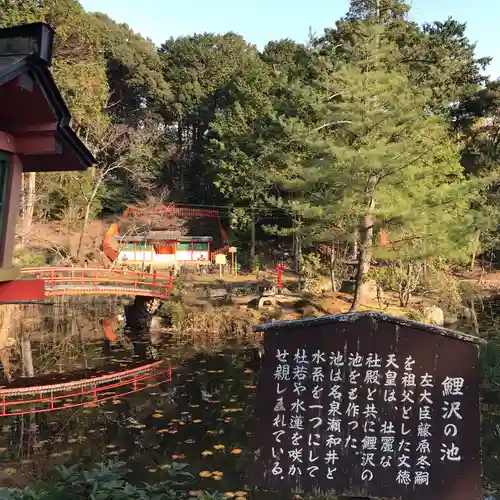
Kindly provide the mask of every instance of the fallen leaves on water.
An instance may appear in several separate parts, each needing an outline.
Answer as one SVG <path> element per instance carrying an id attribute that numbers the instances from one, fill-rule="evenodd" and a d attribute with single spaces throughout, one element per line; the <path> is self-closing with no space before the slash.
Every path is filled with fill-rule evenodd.
<path id="1" fill-rule="evenodd" d="M 153 413 L 152 416 L 152 418 L 159 419 L 157 418 L 162 418 L 163 416 L 163 414 L 161 413 Z"/>
<path id="2" fill-rule="evenodd" d="M 207 478 L 212 476 L 212 472 L 208 471 L 201 471 L 199 474 L 199 476 L 203 478 Z"/>
<path id="3" fill-rule="evenodd" d="M 154 468 L 147 469 L 149 470 L 147 471 L 152 473 L 157 472 L 157 469 L 155 468 Z"/>
<path id="4" fill-rule="evenodd" d="M 225 492 L 224 495 L 224 497 L 229 498 L 234 498 L 236 496 L 234 492 Z"/>
<path id="5" fill-rule="evenodd" d="M 241 454 L 242 450 L 238 448 L 236 448 L 232 450 L 231 453 L 235 455 L 237 455 Z"/>
<path id="6" fill-rule="evenodd" d="M 109 444 L 105 446 L 107 447 L 105 448 L 112 449 L 116 448 L 116 445 L 113 444 Z"/>
<path id="7" fill-rule="evenodd" d="M 193 439 L 189 439 L 185 440 L 186 445 L 187 444 L 191 444 L 195 443 L 195 440 Z"/>
<path id="8" fill-rule="evenodd" d="M 236 493 L 234 494 L 238 497 L 243 497 L 247 496 L 247 492 L 241 491 L 234 492 Z"/>
<path id="9" fill-rule="evenodd" d="M 218 445 L 214 445 L 214 449 L 217 450 L 223 450 L 225 449 L 225 445 L 221 444 L 216 444 Z"/>
<path id="10" fill-rule="evenodd" d="M 202 421 L 201 419 L 194 419 L 192 422 L 196 424 L 199 423 L 203 422 Z"/>
<path id="11" fill-rule="evenodd" d="M 223 408 L 222 411 L 228 413 L 234 413 L 243 411 L 243 409 L 241 408 Z"/>
<path id="12" fill-rule="evenodd" d="M 166 428 L 162 428 L 155 431 L 159 434 L 167 433 L 171 430 Z"/>
<path id="13" fill-rule="evenodd" d="M 204 450 L 201 454 L 202 456 L 206 456 L 213 455 L 213 452 L 210 450 Z"/>
<path id="14" fill-rule="evenodd" d="M 189 406 L 192 408 L 198 408 L 201 406 L 198 404 L 190 404 Z"/>
<path id="15" fill-rule="evenodd" d="M 172 455 L 172 460 L 182 460 L 186 458 L 184 454 L 179 454 L 181 455 Z"/>
<path id="16" fill-rule="evenodd" d="M 144 424 L 136 424 L 131 427 L 138 429 L 146 428 L 146 425 Z"/>

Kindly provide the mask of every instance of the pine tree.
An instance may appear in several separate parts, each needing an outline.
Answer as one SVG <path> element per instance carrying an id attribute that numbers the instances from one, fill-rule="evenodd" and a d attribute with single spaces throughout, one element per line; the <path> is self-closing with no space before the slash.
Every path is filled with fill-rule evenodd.
<path id="1" fill-rule="evenodd" d="M 387 64 L 387 51 L 394 51 L 392 46 L 380 47 L 380 26 L 375 23 L 365 27 L 365 36 L 355 42 L 366 57 L 343 65 L 320 83 L 322 100 L 316 92 L 314 106 L 321 123 L 303 136 L 301 162 L 297 155 L 283 178 L 282 186 L 302 195 L 292 203 L 300 204 L 303 213 L 313 215 L 316 235 L 358 229 L 360 243 L 355 296 L 351 310 L 356 310 L 360 306 L 362 285 L 369 269 L 373 253 L 374 234 L 381 225 L 389 228 L 392 240 L 399 240 L 392 250 L 415 258 L 428 256 L 436 252 L 452 252 L 461 244 L 462 236 L 457 219 L 463 219 L 468 207 L 469 184 L 465 181 L 456 148 L 450 139 L 444 119 L 428 111 L 428 95 L 425 90 L 415 88 L 404 73 L 396 71 Z"/>
<path id="2" fill-rule="evenodd" d="M 392 22 L 397 19 L 406 19 L 407 15 L 410 10 L 410 6 L 405 2 L 401 0 L 351 0 L 349 10 L 345 18 L 350 21 L 355 20 L 372 20 L 376 22 Z"/>

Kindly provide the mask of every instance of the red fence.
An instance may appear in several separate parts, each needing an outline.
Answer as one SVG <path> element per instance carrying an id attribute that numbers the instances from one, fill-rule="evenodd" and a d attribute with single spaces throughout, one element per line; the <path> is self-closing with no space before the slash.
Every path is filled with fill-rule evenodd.
<path id="1" fill-rule="evenodd" d="M 0 390 L 0 416 L 13 416 L 47 412 L 77 407 L 92 406 L 111 399 L 117 399 L 126 395 L 172 381 L 172 368 L 161 369 L 162 360 L 151 364 L 120 372 L 115 372 L 99 377 L 72 381 L 58 384 L 42 385 L 30 387 L 9 388 Z"/>
<path id="2" fill-rule="evenodd" d="M 173 282 L 173 275 L 167 274 L 140 272 L 115 269 L 52 267 L 39 267 L 35 268 L 25 268 L 20 272 L 23 276 L 43 279 L 48 287 L 47 295 L 56 295 L 64 292 L 71 293 L 78 293 L 86 291 L 81 289 L 77 290 L 75 287 L 83 288 L 90 292 L 103 293 L 109 292 L 109 288 L 117 288 L 117 291 L 123 290 L 141 295 L 150 294 L 154 296 L 165 298 L 172 294 Z"/>

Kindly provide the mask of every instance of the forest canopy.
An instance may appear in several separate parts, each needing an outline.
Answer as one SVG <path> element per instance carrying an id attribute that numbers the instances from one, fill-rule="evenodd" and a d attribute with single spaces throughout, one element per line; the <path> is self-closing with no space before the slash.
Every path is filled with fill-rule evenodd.
<path id="1" fill-rule="evenodd" d="M 360 255 L 361 281 L 373 258 L 405 263 L 437 258 L 447 261 L 466 262 L 497 247 L 499 142 L 497 110 L 500 99 L 499 83 L 484 76 L 490 59 L 476 57 L 474 44 L 466 37 L 466 24 L 454 19 L 429 20 L 422 27 L 409 19 L 410 6 L 402 0 L 353 0 L 346 15 L 304 44 L 289 40 L 271 40 L 261 51 L 236 33 L 205 33 L 173 38 L 165 32 L 165 41 L 159 46 L 103 13 L 86 12 L 76 0 L 0 0 L 1 27 L 42 20 L 51 23 L 57 32 L 53 73 L 74 115 L 73 125 L 97 158 L 95 167 L 84 173 L 31 174 L 24 180 L 20 238 L 28 239 L 33 222 L 64 221 L 84 231 L 91 219 L 122 212 L 127 204 L 144 203 L 153 194 L 164 201 L 218 208 L 232 240 L 248 247 L 250 257 L 255 260 L 257 240 L 279 236 L 293 239 L 295 249 L 326 244 L 332 255 L 340 250 Z"/>

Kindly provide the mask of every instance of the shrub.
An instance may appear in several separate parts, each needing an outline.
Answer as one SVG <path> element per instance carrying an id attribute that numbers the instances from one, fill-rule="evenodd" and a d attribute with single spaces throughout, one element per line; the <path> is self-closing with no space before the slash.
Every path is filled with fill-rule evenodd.
<path id="1" fill-rule="evenodd" d="M 47 262 L 45 254 L 23 248 L 16 248 L 14 251 L 13 262 L 18 265 L 24 267 L 42 267 L 47 265 Z"/>
<path id="2" fill-rule="evenodd" d="M 125 498 L 129 500 L 173 500 L 189 498 L 189 494 L 186 490 L 193 476 L 185 470 L 187 464 L 173 462 L 169 471 L 171 479 L 154 484 L 143 483 L 139 485 L 132 485 L 126 480 L 127 468 L 125 462 L 111 461 L 106 464 L 98 464 L 90 471 L 83 470 L 77 465 L 70 467 L 60 467 L 56 468 L 58 476 L 52 484 L 35 487 L 27 487 L 23 489 L 16 489 L 0 488 L 0 499 L 5 500 L 65 500 L 69 499 L 76 500 L 98 499 L 103 500 L 117 500 Z"/>

